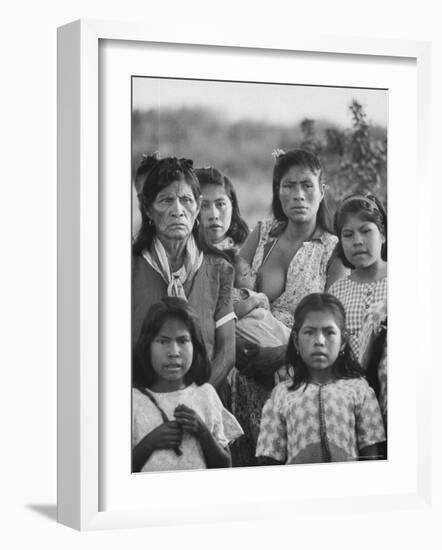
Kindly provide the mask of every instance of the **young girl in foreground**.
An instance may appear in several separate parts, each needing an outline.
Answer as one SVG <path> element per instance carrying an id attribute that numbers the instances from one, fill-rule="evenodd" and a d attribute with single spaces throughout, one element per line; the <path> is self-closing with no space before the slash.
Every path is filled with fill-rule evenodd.
<path id="1" fill-rule="evenodd" d="M 330 287 L 329 292 L 337 297 L 342 303 L 346 311 L 350 342 L 355 355 L 359 358 L 360 346 L 360 334 L 364 318 L 370 307 L 379 302 L 386 302 L 387 296 L 387 217 L 385 211 L 377 198 L 371 195 L 362 195 L 358 194 L 349 196 L 342 201 L 335 214 L 335 231 L 339 238 L 337 251 L 344 264 L 353 270 L 349 276 L 336 282 Z"/>
<path id="2" fill-rule="evenodd" d="M 362 377 L 362 372 L 347 342 L 345 323 L 345 311 L 341 303 L 332 295 L 319 293 L 307 295 L 295 309 L 295 320 L 287 352 L 287 363 L 294 368 L 294 377 L 292 381 L 283 382 L 276 386 L 263 409 L 256 453 L 262 464 L 284 464 L 341 461 L 380 458 L 378 445 L 386 439 L 378 402 L 373 391 Z"/>
<path id="3" fill-rule="evenodd" d="M 179 298 L 169 297 L 152 305 L 143 323 L 139 339 L 134 350 L 134 383 L 132 407 L 133 418 L 132 435 L 132 468 L 133 472 L 161 470 L 195 469 L 231 467 L 231 459 L 228 445 L 243 433 L 238 422 L 223 406 L 214 388 L 206 383 L 210 375 L 210 365 L 198 321 L 186 301 Z"/>

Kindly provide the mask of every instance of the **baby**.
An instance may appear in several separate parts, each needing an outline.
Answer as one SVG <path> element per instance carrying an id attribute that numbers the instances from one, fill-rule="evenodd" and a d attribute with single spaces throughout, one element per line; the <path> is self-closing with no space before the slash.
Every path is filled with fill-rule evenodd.
<path id="1" fill-rule="evenodd" d="M 248 341 L 257 344 L 261 347 L 277 347 L 283 345 L 287 345 L 291 330 L 271 314 L 269 300 L 265 294 L 253 291 L 253 283 L 249 265 L 242 257 L 237 254 L 229 254 L 233 261 L 235 270 L 234 287 L 232 293 L 232 298 L 234 310 L 238 320 L 236 326 L 236 334 Z"/>

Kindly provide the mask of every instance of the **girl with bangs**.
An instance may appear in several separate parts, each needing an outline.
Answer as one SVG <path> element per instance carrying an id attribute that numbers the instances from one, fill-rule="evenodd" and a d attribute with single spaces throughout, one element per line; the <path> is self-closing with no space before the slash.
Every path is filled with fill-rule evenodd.
<path id="1" fill-rule="evenodd" d="M 363 377 L 363 373 L 349 345 L 345 321 L 345 311 L 341 303 L 332 294 L 314 293 L 304 298 L 296 308 L 294 324 L 288 346 L 286 362 L 294 370 L 293 380 L 283 382 L 277 385 L 263 408 L 256 453 L 261 465 L 330 462 L 383 458 L 381 446 L 385 441 L 385 433 L 378 402 L 374 392 Z"/>
<path id="2" fill-rule="evenodd" d="M 337 251 L 344 264 L 352 269 L 351 275 L 336 282 L 330 287 L 329 292 L 337 297 L 345 307 L 350 338 L 350 343 L 355 354 L 358 358 L 360 349 L 360 333 L 364 317 L 372 305 L 378 302 L 385 302 L 387 298 L 387 218 L 386 213 L 380 202 L 375 196 L 355 194 L 349 196 L 342 201 L 335 214 L 335 229 L 339 239 Z"/>
<path id="3" fill-rule="evenodd" d="M 380 201 L 373 195 L 354 194 L 345 198 L 338 207 L 335 216 L 335 229 L 339 238 L 338 253 L 342 260 L 352 271 L 349 276 L 336 282 L 330 287 L 329 292 L 337 297 L 345 307 L 351 347 L 363 366 L 370 385 L 374 388 L 379 399 L 385 425 L 387 421 L 387 293 L 388 289 L 387 268 L 387 215 Z"/>
<path id="4" fill-rule="evenodd" d="M 198 319 L 186 301 L 176 297 L 169 297 L 152 304 L 142 325 L 134 353 L 133 369 L 132 432 L 132 468 L 134 472 L 162 470 L 180 470 L 231 467 L 229 444 L 243 433 L 234 417 L 223 406 L 214 388 L 208 383 L 211 372 L 211 367 Z"/>

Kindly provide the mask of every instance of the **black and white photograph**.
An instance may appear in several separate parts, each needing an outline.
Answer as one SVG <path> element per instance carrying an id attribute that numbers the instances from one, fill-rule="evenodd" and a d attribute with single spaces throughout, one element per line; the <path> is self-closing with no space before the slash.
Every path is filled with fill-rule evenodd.
<path id="1" fill-rule="evenodd" d="M 139 75 L 132 78 L 132 473 L 142 472 L 321 463 L 387 459 L 387 214 L 388 90 L 288 84 L 163 78 Z"/>
<path id="2" fill-rule="evenodd" d="M 440 247 L 440 129 L 442 125 L 442 43 L 439 2 L 397 3 L 376 0 L 363 4 L 345 0 L 296 3 L 287 0 L 210 3 L 202 0 L 155 2 L 93 0 L 37 3 L 28 1 L 4 4 L 2 126 L 3 134 L 2 285 L 3 447 L 2 460 L 3 548 L 88 549 L 126 547 L 158 550 L 284 550 L 288 548 L 439 550 L 441 545 L 442 490 L 441 385 L 439 350 L 442 262 Z"/>

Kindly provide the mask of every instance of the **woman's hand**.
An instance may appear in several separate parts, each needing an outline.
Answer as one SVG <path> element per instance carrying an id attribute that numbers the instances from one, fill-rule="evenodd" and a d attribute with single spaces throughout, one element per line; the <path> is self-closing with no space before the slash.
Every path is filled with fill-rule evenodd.
<path id="1" fill-rule="evenodd" d="M 177 406 L 174 412 L 174 415 L 177 423 L 181 428 L 183 430 L 198 438 L 206 427 L 205 423 L 195 411 L 185 405 L 182 404 Z"/>

